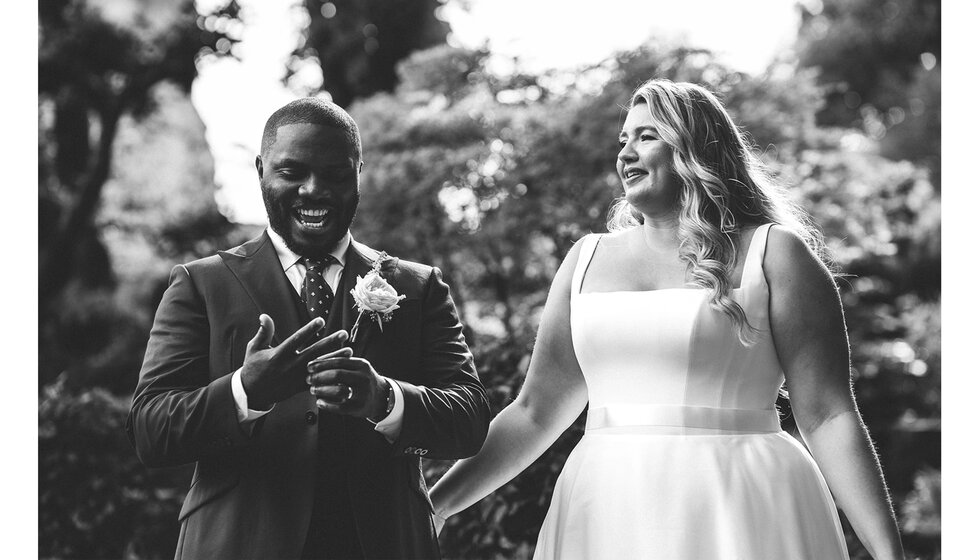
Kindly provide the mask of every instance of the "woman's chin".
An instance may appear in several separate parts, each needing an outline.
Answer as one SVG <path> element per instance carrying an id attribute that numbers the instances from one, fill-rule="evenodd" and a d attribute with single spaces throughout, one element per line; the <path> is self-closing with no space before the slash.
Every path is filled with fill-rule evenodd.
<path id="1" fill-rule="evenodd" d="M 634 187 L 626 191 L 625 196 L 626 201 L 636 210 L 644 213 L 655 210 L 657 206 L 655 193 L 651 193 L 649 189 L 645 189 L 638 187 Z"/>

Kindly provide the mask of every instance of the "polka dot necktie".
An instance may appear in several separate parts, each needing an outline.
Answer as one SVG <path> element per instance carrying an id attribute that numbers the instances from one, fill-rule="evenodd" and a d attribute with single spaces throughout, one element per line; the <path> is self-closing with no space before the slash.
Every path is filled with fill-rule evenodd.
<path id="1" fill-rule="evenodd" d="M 310 318 L 322 317 L 326 320 L 333 300 L 334 294 L 324 277 L 324 273 L 331 263 L 335 261 L 334 257 L 329 256 L 322 259 L 303 259 L 307 270 L 304 280 L 301 296 Z M 324 328 L 317 333 L 317 337 L 322 336 Z"/>

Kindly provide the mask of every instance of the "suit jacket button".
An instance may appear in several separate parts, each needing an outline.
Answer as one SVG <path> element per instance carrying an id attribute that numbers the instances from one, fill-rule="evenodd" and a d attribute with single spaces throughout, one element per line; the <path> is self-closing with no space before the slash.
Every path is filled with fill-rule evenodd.
<path id="1" fill-rule="evenodd" d="M 312 425 L 316 423 L 317 419 L 317 414 L 312 411 L 307 411 L 305 415 L 305 420 L 307 424 Z"/>

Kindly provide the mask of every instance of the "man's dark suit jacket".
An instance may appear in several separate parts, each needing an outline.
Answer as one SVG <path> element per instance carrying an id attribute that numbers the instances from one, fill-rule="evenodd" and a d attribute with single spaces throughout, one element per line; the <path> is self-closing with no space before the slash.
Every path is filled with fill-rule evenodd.
<path id="1" fill-rule="evenodd" d="M 192 482 L 179 516 L 181 526 L 176 558 L 282 559 L 299 557 L 307 535 L 314 494 L 319 424 L 314 396 L 304 390 L 277 404 L 248 430 L 239 425 L 230 383 L 233 372 L 242 366 L 247 343 L 257 333 L 259 313 L 269 314 L 275 322 L 275 346 L 306 323 L 268 235 L 264 234 L 232 250 L 174 268 L 155 318 L 126 429 L 140 459 L 148 466 L 169 466 L 197 462 Z M 360 336 L 354 353 L 369 360 L 378 372 L 400 384 L 405 404 L 402 429 L 396 442 L 390 443 L 364 419 L 341 416 L 342 432 L 336 452 L 344 462 L 357 536 L 367 558 L 431 558 L 439 555 L 420 458 L 453 459 L 475 455 L 486 437 L 490 413 L 483 387 L 478 379 L 448 288 L 435 268 L 391 258 L 381 272 L 404 299 L 382 330 L 374 323 L 365 339 Z M 367 274 L 378 253 L 353 241 L 325 332 L 351 328 L 356 316 L 350 291 L 357 277 Z"/>

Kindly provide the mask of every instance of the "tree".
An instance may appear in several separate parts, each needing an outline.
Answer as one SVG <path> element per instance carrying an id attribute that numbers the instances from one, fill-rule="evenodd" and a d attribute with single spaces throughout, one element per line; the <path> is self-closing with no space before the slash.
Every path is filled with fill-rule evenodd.
<path id="1" fill-rule="evenodd" d="M 66 289 L 86 291 L 111 290 L 115 284 L 110 258 L 95 221 L 106 184 L 113 173 L 114 146 L 122 119 L 144 117 L 155 108 L 154 87 L 168 82 L 187 92 L 196 73 L 195 61 L 204 48 L 220 54 L 229 52 L 233 37 L 206 28 L 190 0 L 178 4 L 96 3 L 83 0 L 51 0 L 39 4 L 39 225 L 39 303 L 41 350 L 41 384 L 51 379 L 50 373 L 59 370 L 55 357 L 47 353 L 45 342 L 57 337 L 58 325 L 67 314 L 61 298 Z M 238 11 L 234 1 L 209 18 L 232 18 Z M 105 333 L 91 332 L 97 338 Z"/>
<path id="2" fill-rule="evenodd" d="M 196 24 L 198 16 L 190 0 L 175 8 L 161 8 L 132 19 L 128 27 L 105 17 L 105 9 L 82 0 L 53 0 L 39 4 L 40 33 L 39 56 L 39 159 L 41 163 L 39 189 L 41 216 L 40 294 L 42 301 L 51 299 L 84 264 L 75 259 L 75 247 L 85 245 L 78 240 L 94 241 L 92 227 L 102 188 L 110 174 L 112 149 L 120 118 L 125 114 L 144 115 L 152 106 L 151 90 L 158 82 L 171 81 L 188 91 L 196 72 L 195 60 L 200 50 L 206 48 L 227 52 L 229 39 L 221 34 L 200 29 Z M 222 12 L 233 15 L 238 8 L 232 4 Z"/>
<path id="3" fill-rule="evenodd" d="M 218 21 L 235 15 L 235 3 L 209 16 L 199 16 L 192 3 L 87 2 L 82 0 L 55 0 L 39 3 L 39 296 L 39 551 L 42 557 L 171 558 L 177 535 L 176 517 L 190 474 L 186 469 L 148 470 L 140 464 L 126 438 L 124 424 L 153 312 L 173 262 L 212 251 L 212 244 L 224 246 L 235 230 L 218 212 L 213 196 L 213 166 L 204 139 L 204 128 L 187 95 L 201 53 L 229 53 L 232 39 L 216 31 Z"/>
<path id="4" fill-rule="evenodd" d="M 304 0 L 303 5 L 310 18 L 304 44 L 297 49 L 296 56 L 306 57 L 314 54 L 318 57 L 324 79 L 324 89 L 331 94 L 333 102 L 345 107 L 357 98 L 365 98 L 377 92 L 391 92 L 397 83 L 396 64 L 412 52 L 445 43 L 450 25 L 436 17 L 436 11 L 444 0 L 334 0 L 327 2 L 320 0 Z"/>
<path id="5" fill-rule="evenodd" d="M 927 163 L 934 173 L 934 182 L 939 185 L 940 128 L 939 79 L 941 63 L 940 21 L 941 17 L 941 0 L 817 0 L 800 4 L 801 20 L 797 48 L 802 65 L 820 69 L 819 83 L 828 87 L 826 107 L 818 113 L 818 124 L 862 128 L 876 140 L 883 140 L 881 148 L 886 157 Z"/>

